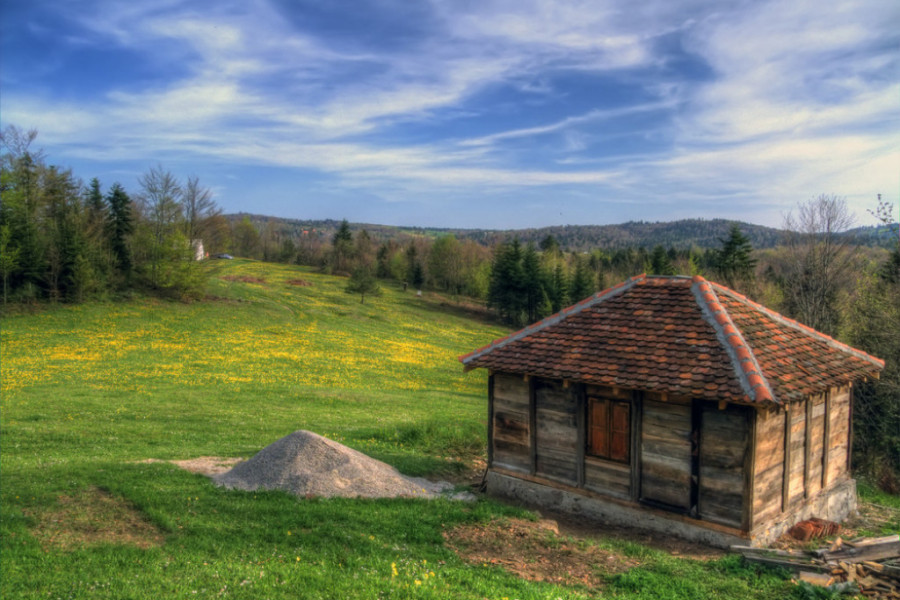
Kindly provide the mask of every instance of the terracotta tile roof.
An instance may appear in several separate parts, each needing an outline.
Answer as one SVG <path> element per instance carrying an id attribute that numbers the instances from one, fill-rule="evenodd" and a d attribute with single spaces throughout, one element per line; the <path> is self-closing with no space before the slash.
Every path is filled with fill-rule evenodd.
<path id="1" fill-rule="evenodd" d="M 727 288 L 698 277 L 650 277 L 641 275 L 593 296 L 546 319 L 459 358 L 467 369 L 484 367 L 500 371 L 710 399 L 744 403 L 781 404 L 823 391 L 828 387 L 878 375 L 885 362 L 843 344 L 768 309 Z"/>

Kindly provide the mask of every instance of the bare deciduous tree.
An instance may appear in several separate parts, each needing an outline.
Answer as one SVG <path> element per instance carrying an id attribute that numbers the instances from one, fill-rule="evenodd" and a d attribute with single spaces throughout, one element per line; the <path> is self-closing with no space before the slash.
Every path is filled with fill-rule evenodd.
<path id="1" fill-rule="evenodd" d="M 784 282 L 785 306 L 786 312 L 808 326 L 830 335 L 836 333 L 841 318 L 838 305 L 840 293 L 850 283 L 855 257 L 855 247 L 846 236 L 839 235 L 852 226 L 854 219 L 843 198 L 831 195 L 821 195 L 804 203 L 799 204 L 796 212 L 789 213 L 784 220 L 784 226 L 787 233 L 786 246 L 787 263 L 785 267 Z"/>
<path id="2" fill-rule="evenodd" d="M 185 221 L 184 226 L 187 240 L 193 244 L 196 239 L 205 238 L 210 225 L 211 219 L 222 213 L 213 200 L 211 189 L 201 186 L 197 177 L 189 177 L 184 187 L 181 202 Z"/>

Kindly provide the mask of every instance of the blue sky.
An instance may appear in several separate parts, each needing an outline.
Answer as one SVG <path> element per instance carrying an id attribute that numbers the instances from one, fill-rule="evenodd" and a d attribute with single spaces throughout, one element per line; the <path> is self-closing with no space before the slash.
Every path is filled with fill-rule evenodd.
<path id="1" fill-rule="evenodd" d="M 84 180 L 97 176 L 106 188 L 116 180 L 135 192 L 137 176 L 158 163 L 182 178 L 196 174 L 227 212 L 244 211 L 293 218 L 332 218 L 398 225 L 503 228 L 720 217 L 778 226 L 793 205 L 823 193 L 845 196 L 863 225 L 878 193 L 896 203 L 900 182 L 900 6 L 896 0 L 695 1 L 393 0 L 352 1 L 332 0 L 143 0 L 136 2 L 93 0 L 2 0 L 0 7 L 0 122 L 39 130 L 38 142 L 53 163 L 71 167 Z"/>

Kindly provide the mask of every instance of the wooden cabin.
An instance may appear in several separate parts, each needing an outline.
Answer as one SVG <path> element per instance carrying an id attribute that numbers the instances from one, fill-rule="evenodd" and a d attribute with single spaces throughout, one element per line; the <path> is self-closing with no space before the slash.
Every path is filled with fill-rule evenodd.
<path id="1" fill-rule="evenodd" d="M 698 277 L 656 277 L 641 275 L 593 296 L 542 321 L 459 358 L 467 369 L 488 368 L 488 492 L 617 524 L 630 525 L 716 545 L 769 542 L 798 521 L 814 516 L 839 521 L 856 509 L 856 487 L 849 473 L 853 382 L 878 376 L 884 362 L 780 315 L 727 288 Z"/>

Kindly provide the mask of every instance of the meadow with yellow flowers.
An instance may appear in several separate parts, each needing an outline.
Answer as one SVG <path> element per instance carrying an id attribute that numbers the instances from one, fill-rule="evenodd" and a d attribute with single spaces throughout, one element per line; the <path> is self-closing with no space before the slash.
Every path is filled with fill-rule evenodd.
<path id="1" fill-rule="evenodd" d="M 207 300 L 180 304 L 141 296 L 127 301 L 20 308 L 0 319 L 0 597 L 9 598 L 584 598 L 784 597 L 788 585 L 782 576 L 743 567 L 733 558 L 705 561 L 674 558 L 632 543 L 608 542 L 610 549 L 630 556 L 639 566 L 607 578 L 602 589 L 523 580 L 500 565 L 467 563 L 448 547 L 442 534 L 453 526 L 528 515 L 492 500 L 344 499 L 295 498 L 284 493 L 228 491 L 167 462 L 204 456 L 247 457 L 295 430 L 307 428 L 392 464 L 411 476 L 451 477 L 484 456 L 486 373 L 463 373 L 457 357 L 507 332 L 475 311 L 462 309 L 435 296 L 420 297 L 385 284 L 385 294 L 365 301 L 344 292 L 346 280 L 298 267 L 238 260 L 210 262 Z"/>

